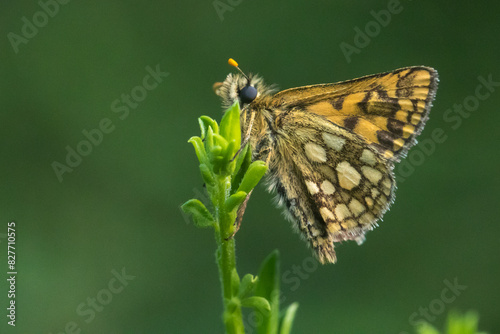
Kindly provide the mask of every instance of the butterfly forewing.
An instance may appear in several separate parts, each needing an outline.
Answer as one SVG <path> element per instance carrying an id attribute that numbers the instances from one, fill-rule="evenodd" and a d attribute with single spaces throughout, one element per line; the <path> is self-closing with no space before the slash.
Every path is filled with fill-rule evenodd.
<path id="1" fill-rule="evenodd" d="M 335 84 L 315 85 L 286 90 L 275 95 L 274 100 L 285 105 L 304 108 L 311 112 L 322 116 L 332 122 L 357 134 L 375 147 L 387 158 L 400 159 L 415 142 L 414 138 L 420 133 L 428 117 L 429 110 L 437 88 L 437 73 L 434 69 L 427 67 L 408 67 L 391 72 L 369 76 Z"/>

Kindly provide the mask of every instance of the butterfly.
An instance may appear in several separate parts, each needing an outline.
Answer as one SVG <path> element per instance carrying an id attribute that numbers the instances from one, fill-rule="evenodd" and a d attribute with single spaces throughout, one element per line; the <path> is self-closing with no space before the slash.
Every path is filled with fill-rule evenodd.
<path id="1" fill-rule="evenodd" d="M 336 83 L 312 85 L 288 89 L 278 92 L 274 85 L 266 85 L 260 76 L 243 73 L 234 60 L 230 59 L 229 64 L 237 68 L 241 73 L 229 74 L 223 82 L 214 84 L 215 93 L 221 97 L 224 109 L 239 101 L 241 112 L 241 127 L 243 142 L 251 145 L 254 160 L 264 160 L 268 166 L 267 178 L 268 190 L 277 193 L 278 206 L 284 207 L 285 215 L 308 243 L 321 263 L 336 263 L 335 243 L 354 239 L 359 245 L 364 241 L 366 232 L 374 228 L 394 201 L 396 185 L 394 173 L 394 164 L 404 157 L 424 127 L 437 90 L 438 74 L 433 68 L 422 66 L 407 67 L 388 72 Z"/>

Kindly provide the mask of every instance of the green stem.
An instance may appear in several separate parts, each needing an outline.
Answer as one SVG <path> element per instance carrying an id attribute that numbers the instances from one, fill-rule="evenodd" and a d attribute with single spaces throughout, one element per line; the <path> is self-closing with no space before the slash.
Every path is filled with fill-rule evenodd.
<path id="1" fill-rule="evenodd" d="M 219 228 L 215 231 L 218 248 L 216 258 L 219 270 L 222 288 L 222 294 L 224 305 L 224 321 L 227 334 L 244 334 L 245 332 L 242 317 L 241 307 L 238 303 L 230 305 L 232 298 L 232 293 L 231 278 L 233 270 L 236 270 L 235 247 L 235 242 L 234 238 L 229 238 L 233 232 L 235 220 L 235 215 L 225 211 L 225 202 L 229 196 L 231 185 L 231 180 L 230 176 L 220 176 L 217 183 L 218 187 L 215 200 L 215 207 L 217 218 Z"/>

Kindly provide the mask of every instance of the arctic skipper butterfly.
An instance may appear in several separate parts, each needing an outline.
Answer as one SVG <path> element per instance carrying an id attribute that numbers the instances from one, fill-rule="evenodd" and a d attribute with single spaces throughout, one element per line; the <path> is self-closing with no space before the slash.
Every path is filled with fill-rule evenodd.
<path id="1" fill-rule="evenodd" d="M 273 86 L 265 85 L 262 78 L 256 75 L 245 75 L 231 58 L 228 63 L 237 68 L 242 74 L 229 74 L 223 83 L 216 83 L 213 88 L 222 99 L 223 108 L 227 108 L 238 100 L 241 108 L 241 126 L 244 144 L 249 143 L 253 151 L 253 159 L 266 161 L 268 168 L 267 178 L 270 191 L 277 191 L 279 205 L 285 207 L 285 214 L 311 246 L 321 263 L 336 263 L 334 243 L 354 239 L 359 245 L 364 241 L 366 232 L 373 229 L 394 201 L 396 185 L 393 171 L 394 163 L 399 161 L 415 143 L 425 124 L 437 89 L 438 73 L 433 68 L 422 66 L 408 67 L 337 83 L 312 85 L 289 89 L 277 92 Z"/>

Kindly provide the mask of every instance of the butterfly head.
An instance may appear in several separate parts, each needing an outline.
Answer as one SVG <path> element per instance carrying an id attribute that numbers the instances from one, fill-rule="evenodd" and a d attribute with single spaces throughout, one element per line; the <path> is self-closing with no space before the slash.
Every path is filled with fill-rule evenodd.
<path id="1" fill-rule="evenodd" d="M 257 75 L 249 74 L 248 76 L 239 69 L 238 65 L 233 59 L 229 59 L 228 63 L 238 69 L 241 74 L 236 74 L 230 73 L 226 78 L 224 82 L 219 82 L 214 84 L 213 88 L 216 94 L 220 96 L 222 100 L 222 104 L 223 108 L 228 108 L 236 102 L 239 102 L 241 108 L 243 108 L 262 96 L 270 94 L 274 92 L 274 89 L 265 85 L 262 78 Z"/>

